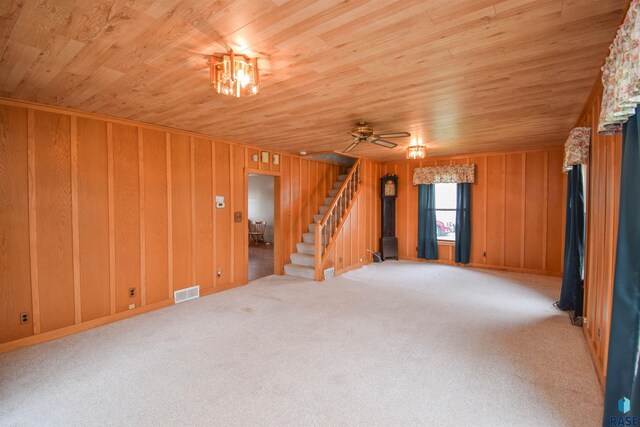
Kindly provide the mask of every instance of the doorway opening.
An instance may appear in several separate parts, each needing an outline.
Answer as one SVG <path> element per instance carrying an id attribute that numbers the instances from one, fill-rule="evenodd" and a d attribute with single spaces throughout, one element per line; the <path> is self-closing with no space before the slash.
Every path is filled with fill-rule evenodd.
<path id="1" fill-rule="evenodd" d="M 266 175 L 250 173 L 248 177 L 248 277 L 249 281 L 274 274 L 274 265 L 275 219 L 274 205 L 275 197 L 275 177 L 271 175 Z"/>

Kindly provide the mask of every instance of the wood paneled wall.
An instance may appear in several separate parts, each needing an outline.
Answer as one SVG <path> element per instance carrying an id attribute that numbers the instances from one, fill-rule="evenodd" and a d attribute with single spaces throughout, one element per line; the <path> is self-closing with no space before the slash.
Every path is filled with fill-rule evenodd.
<path id="1" fill-rule="evenodd" d="M 563 151 L 559 148 L 523 152 L 503 153 L 411 161 L 390 162 L 383 165 L 383 174 L 394 173 L 399 176 L 399 188 L 397 202 L 397 232 L 400 258 L 416 260 L 418 204 L 418 189 L 412 185 L 413 171 L 416 167 L 463 164 L 472 163 L 476 165 L 476 182 L 472 185 L 471 198 L 471 243 L 470 266 L 483 267 L 561 276 L 563 259 L 564 210 L 566 186 L 566 178 L 561 172 Z M 454 263 L 454 244 L 442 241 L 438 247 L 440 263 Z"/>
<path id="2" fill-rule="evenodd" d="M 382 168 L 381 164 L 370 160 L 362 159 L 360 164 L 361 176 L 361 189 L 345 220 L 344 224 L 338 233 L 335 243 L 329 250 L 329 254 L 325 263 L 324 268 L 334 267 L 336 275 L 372 262 L 370 250 L 376 253 L 379 249 L 379 241 L 381 232 L 380 219 L 380 193 L 379 180 Z"/>
<path id="3" fill-rule="evenodd" d="M 588 183 L 586 195 L 587 211 L 586 223 L 584 319 L 583 330 L 591 351 L 596 370 L 603 386 L 605 382 L 609 341 L 610 323 L 618 226 L 622 143 L 621 136 L 605 136 L 597 134 L 597 126 L 600 113 L 602 90 L 601 80 L 599 78 L 578 122 L 578 126 L 592 127 L 592 134 L 588 174 Z"/>
<path id="4" fill-rule="evenodd" d="M 203 295 L 247 283 L 247 174 L 251 171 L 276 175 L 280 238 L 276 240 L 276 272 L 281 273 L 289 258 L 339 172 L 339 167 L 325 162 L 269 152 L 269 163 L 254 162 L 252 155 L 259 153 L 257 148 L 211 139 L 201 135 L 85 113 L 11 100 L 0 100 L 0 301 L 0 352 L 96 326 L 172 303 L 174 291 L 198 284 Z M 215 195 L 224 195 L 226 207 L 221 209 L 215 208 Z M 20 324 L 21 313 L 29 314 L 28 324 Z M 242 212 L 242 221 L 234 222 L 234 212 Z M 278 165 L 273 162 L 274 153 L 279 155 Z"/>

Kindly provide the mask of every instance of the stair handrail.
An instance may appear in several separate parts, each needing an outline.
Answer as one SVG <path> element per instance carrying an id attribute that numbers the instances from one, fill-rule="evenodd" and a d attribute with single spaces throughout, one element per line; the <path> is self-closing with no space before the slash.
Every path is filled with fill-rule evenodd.
<path id="1" fill-rule="evenodd" d="M 321 220 L 316 222 L 315 227 L 315 243 L 314 258 L 315 270 L 314 274 L 316 282 L 322 280 L 322 267 L 328 255 L 328 250 L 322 252 L 323 246 L 327 249 L 331 246 L 331 244 L 335 239 L 341 227 L 336 226 L 336 231 L 335 235 L 330 235 L 327 243 L 323 242 L 324 235 L 323 230 L 332 216 L 337 207 L 339 202 L 343 203 L 342 201 L 347 189 L 352 190 L 351 197 L 343 207 L 346 215 L 350 210 L 349 208 L 359 189 L 360 183 L 360 177 L 359 170 L 361 159 L 357 159 L 353 165 L 332 201 L 332 202 Z M 341 225 L 344 218 L 344 214 L 340 219 L 337 225 Z"/>

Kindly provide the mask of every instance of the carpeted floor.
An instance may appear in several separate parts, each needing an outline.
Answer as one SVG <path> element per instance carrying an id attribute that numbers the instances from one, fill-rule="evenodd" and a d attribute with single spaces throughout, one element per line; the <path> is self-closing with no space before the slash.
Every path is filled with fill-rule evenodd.
<path id="1" fill-rule="evenodd" d="M 325 425 L 530 426 L 599 426 L 602 396 L 580 328 L 570 325 L 567 315 L 552 308 L 561 282 L 555 278 L 425 264 L 390 261 L 356 270 L 322 284 L 272 275 L 239 288 L 149 313 L 83 333 L 0 356 L 0 425 Z"/>

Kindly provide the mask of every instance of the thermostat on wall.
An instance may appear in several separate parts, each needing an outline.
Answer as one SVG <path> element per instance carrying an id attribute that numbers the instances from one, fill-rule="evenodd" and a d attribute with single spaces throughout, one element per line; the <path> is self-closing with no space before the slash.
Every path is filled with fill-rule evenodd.
<path id="1" fill-rule="evenodd" d="M 219 208 L 223 208 L 225 207 L 224 200 L 224 196 L 216 196 L 216 207 Z"/>

